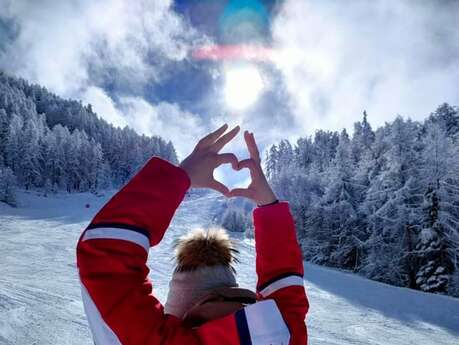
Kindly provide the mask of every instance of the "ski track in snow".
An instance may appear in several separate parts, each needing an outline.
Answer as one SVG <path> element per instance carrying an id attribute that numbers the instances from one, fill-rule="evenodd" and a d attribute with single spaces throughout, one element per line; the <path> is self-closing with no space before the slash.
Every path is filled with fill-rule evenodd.
<path id="1" fill-rule="evenodd" d="M 82 230 L 107 199 L 88 194 L 60 195 L 49 199 L 21 193 L 22 206 L 16 210 L 0 203 L 0 344 L 10 345 L 69 344 L 88 345 L 93 344 L 87 325 L 80 296 L 80 289 L 75 262 L 75 246 Z M 459 344 L 459 300 L 449 297 L 427 294 L 378 283 L 350 274 L 305 263 L 305 284 L 311 307 L 307 319 L 310 345 L 382 344 L 387 345 L 421 344 L 426 345 Z M 160 245 L 150 250 L 149 258 L 150 274 L 156 295 L 163 303 L 167 295 L 168 283 L 173 268 L 172 251 L 174 240 L 189 229 L 200 226 L 208 226 L 222 201 L 213 194 L 191 198 L 185 201 L 177 212 L 169 229 Z M 240 262 L 236 267 L 240 286 L 254 289 L 256 282 L 253 241 L 244 239 L 242 235 L 232 233 L 240 251 Z M 91 208 L 84 207 L 87 202 Z"/>

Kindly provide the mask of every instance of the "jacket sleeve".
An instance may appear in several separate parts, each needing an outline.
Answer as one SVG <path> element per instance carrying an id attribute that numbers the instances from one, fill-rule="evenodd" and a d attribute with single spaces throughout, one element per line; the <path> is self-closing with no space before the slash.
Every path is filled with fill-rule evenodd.
<path id="1" fill-rule="evenodd" d="M 159 158 L 152 158 L 139 173 L 102 208 L 82 234 L 77 246 L 77 262 L 82 289 L 83 304 L 94 340 L 97 345 L 119 344 L 128 345 L 155 345 L 204 344 L 235 345 L 239 344 L 235 320 L 233 315 L 210 323 L 196 330 L 187 329 L 182 326 L 181 321 L 173 316 L 164 314 L 163 307 L 152 293 L 152 285 L 147 277 L 149 271 L 146 264 L 149 247 L 159 243 L 165 232 L 190 183 L 188 176 L 183 170 Z"/>
<path id="2" fill-rule="evenodd" d="M 294 222 L 287 202 L 280 202 L 276 204 L 256 208 L 253 213 L 255 232 L 256 254 L 256 269 L 258 278 L 257 287 L 257 292 L 262 300 L 274 300 L 281 313 L 290 333 L 290 344 L 307 344 L 307 334 L 305 319 L 309 306 L 304 287 L 303 276 L 304 272 L 302 255 L 297 241 Z"/>

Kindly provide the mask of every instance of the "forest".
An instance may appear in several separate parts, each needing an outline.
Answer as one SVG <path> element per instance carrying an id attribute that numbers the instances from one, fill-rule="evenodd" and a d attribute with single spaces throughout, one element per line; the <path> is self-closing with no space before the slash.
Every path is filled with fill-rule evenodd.
<path id="1" fill-rule="evenodd" d="M 355 124 L 352 137 L 344 129 L 341 133 L 319 130 L 312 136 L 301 138 L 293 144 L 286 140 L 270 147 L 266 159 L 266 173 L 279 198 L 289 200 L 295 219 L 300 243 L 306 260 L 319 264 L 352 271 L 374 280 L 419 290 L 459 296 L 459 120 L 458 109 L 444 103 L 422 123 L 400 117 L 375 130 L 369 125 L 367 112 L 363 112 L 363 119 Z"/>
<path id="2" fill-rule="evenodd" d="M 302 137 L 292 144 L 289 140 L 283 140 L 267 149 L 265 160 L 265 172 L 278 198 L 289 202 L 296 224 L 297 233 L 305 260 L 315 263 L 360 274 L 368 278 L 390 284 L 430 292 L 459 296 L 459 116 L 457 108 L 445 103 L 440 106 L 423 122 L 415 121 L 398 116 L 395 120 L 375 130 L 370 125 L 367 112 L 363 112 L 363 119 L 355 124 L 353 133 L 318 130 L 314 135 Z M 253 237 L 253 227 L 251 213 L 254 205 L 242 200 L 230 200 L 226 204 L 217 222 L 227 229 L 233 231 L 244 231 L 249 238 Z"/>
<path id="3" fill-rule="evenodd" d="M 176 163 L 177 157 L 173 144 L 157 136 L 150 137 L 138 134 L 128 127 L 122 128 L 115 127 L 96 115 L 90 105 L 85 106 L 80 102 L 72 100 L 65 100 L 37 85 L 32 85 L 21 79 L 11 77 L 0 71 L 0 200 L 15 205 L 14 189 L 17 187 L 26 189 L 41 188 L 47 193 L 61 190 L 71 192 L 97 191 L 121 186 L 154 154 Z"/>

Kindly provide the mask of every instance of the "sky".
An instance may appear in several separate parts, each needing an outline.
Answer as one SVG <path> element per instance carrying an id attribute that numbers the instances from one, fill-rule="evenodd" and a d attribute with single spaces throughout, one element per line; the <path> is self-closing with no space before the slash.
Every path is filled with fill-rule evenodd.
<path id="1" fill-rule="evenodd" d="M 79 0 L 57 1 L 0 0 L 0 68 L 9 73 L 43 85 L 60 96 L 78 99 L 91 104 L 98 115 L 117 126 L 131 126 L 140 133 L 159 135 L 174 142 L 180 158 L 185 158 L 199 137 L 226 122 L 254 132 L 262 149 L 284 138 L 294 140 L 301 136 L 311 135 L 318 129 L 352 131 L 353 123 L 361 119 L 363 110 L 367 111 L 370 123 L 376 128 L 399 115 L 421 121 L 442 102 L 459 105 L 459 1 L 399 0 L 348 1 L 330 0 L 176 0 Z M 235 152 L 242 159 L 246 157 L 242 137 L 238 138 L 228 149 Z M 228 177 L 228 171 L 221 170 L 221 179 L 237 180 Z"/>

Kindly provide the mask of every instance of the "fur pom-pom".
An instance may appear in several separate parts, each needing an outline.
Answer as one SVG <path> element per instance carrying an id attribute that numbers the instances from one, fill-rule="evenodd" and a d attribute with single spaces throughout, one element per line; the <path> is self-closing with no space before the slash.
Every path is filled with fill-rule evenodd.
<path id="1" fill-rule="evenodd" d="M 197 229 L 190 232 L 179 239 L 176 244 L 175 251 L 177 265 L 176 272 L 192 271 L 200 267 L 209 266 L 221 265 L 229 267 L 234 271 L 233 263 L 237 261 L 234 254 L 238 253 L 225 230 L 218 228 L 214 228 L 206 230 Z"/>

